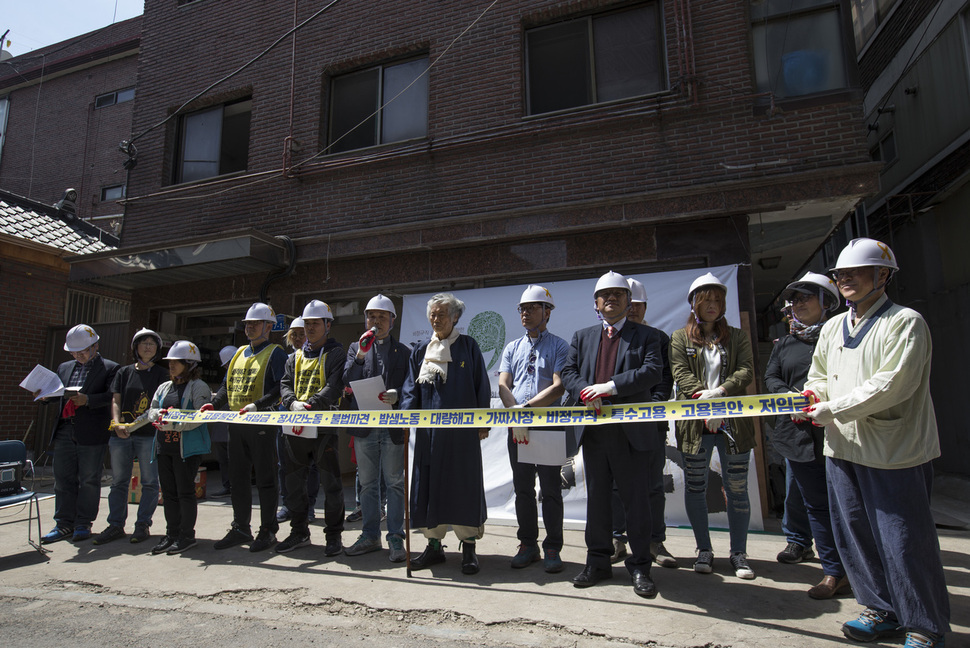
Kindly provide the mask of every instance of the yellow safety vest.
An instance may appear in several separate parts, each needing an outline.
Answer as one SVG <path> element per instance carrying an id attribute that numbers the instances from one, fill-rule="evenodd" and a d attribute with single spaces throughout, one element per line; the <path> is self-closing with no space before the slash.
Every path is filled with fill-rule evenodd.
<path id="1" fill-rule="evenodd" d="M 230 410 L 240 409 L 246 405 L 254 402 L 263 395 L 265 376 L 270 359 L 273 353 L 279 346 L 275 344 L 269 344 L 258 353 L 247 357 L 243 356 L 247 346 L 240 347 L 229 364 L 226 385 Z"/>
<path id="2" fill-rule="evenodd" d="M 326 384 L 325 364 L 327 353 L 323 353 L 316 358 L 305 358 L 301 349 L 296 351 L 295 364 L 294 389 L 297 400 L 306 402 L 315 394 L 323 389 Z"/>

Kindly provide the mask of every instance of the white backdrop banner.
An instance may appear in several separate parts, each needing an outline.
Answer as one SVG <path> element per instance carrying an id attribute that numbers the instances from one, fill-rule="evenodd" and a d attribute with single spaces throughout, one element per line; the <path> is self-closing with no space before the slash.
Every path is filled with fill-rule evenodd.
<path id="1" fill-rule="evenodd" d="M 460 332 L 474 337 L 481 349 L 488 369 L 492 395 L 491 407 L 502 407 L 498 394 L 498 377 L 502 351 L 509 342 L 525 334 L 516 309 L 526 284 L 457 291 L 455 295 L 465 303 L 466 309 L 457 326 Z M 646 323 L 670 334 L 685 325 L 690 311 L 686 298 L 691 282 L 709 270 L 728 287 L 727 320 L 730 325 L 740 328 L 740 314 L 737 296 L 737 265 L 656 273 L 628 275 L 642 282 L 648 295 Z M 576 330 L 596 324 L 598 320 L 593 305 L 593 290 L 598 276 L 586 279 L 541 284 L 550 291 L 556 304 L 547 329 L 569 342 Z M 513 487 L 507 447 L 507 428 L 494 428 L 482 445 L 486 496 L 490 519 L 515 520 Z M 668 526 L 688 525 L 683 497 L 684 484 L 682 464 L 671 425 L 666 452 L 665 472 L 667 485 L 665 518 Z M 427 302 L 434 293 L 405 295 L 400 321 L 400 338 L 405 345 L 428 340 L 432 332 L 426 313 Z M 575 458 L 571 470 L 564 470 L 564 490 L 565 520 L 584 524 L 586 516 L 586 494 L 581 452 Z M 709 490 L 710 526 L 727 529 L 724 497 L 720 492 L 720 464 L 715 454 Z M 753 456 L 749 474 L 752 529 L 764 529 Z"/>

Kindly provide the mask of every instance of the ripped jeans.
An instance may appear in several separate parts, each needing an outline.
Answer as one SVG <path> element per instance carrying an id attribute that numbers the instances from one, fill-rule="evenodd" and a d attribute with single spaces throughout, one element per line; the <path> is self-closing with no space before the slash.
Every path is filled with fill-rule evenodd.
<path id="1" fill-rule="evenodd" d="M 746 544 L 750 515 L 750 504 L 748 494 L 748 472 L 750 451 L 735 455 L 727 454 L 728 439 L 725 434 L 703 434 L 700 452 L 696 454 L 683 453 L 685 474 L 685 509 L 695 537 L 696 545 L 699 550 L 712 549 L 708 520 L 707 491 L 710 461 L 713 448 L 717 448 L 721 463 L 729 529 L 731 554 L 746 552 Z"/>

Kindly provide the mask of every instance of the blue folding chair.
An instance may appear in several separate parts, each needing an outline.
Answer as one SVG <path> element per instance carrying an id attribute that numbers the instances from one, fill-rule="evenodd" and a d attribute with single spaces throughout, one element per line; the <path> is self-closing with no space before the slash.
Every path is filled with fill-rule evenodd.
<path id="1" fill-rule="evenodd" d="M 0 442 L 0 509 L 4 509 L 29 502 L 28 523 L 28 541 L 30 545 L 43 555 L 50 551 L 32 539 L 32 522 L 36 505 L 38 536 L 38 541 L 42 536 L 38 494 L 23 487 L 20 482 L 25 473 L 30 475 L 33 482 L 33 464 L 26 457 L 26 446 L 21 440 L 5 440 Z"/>

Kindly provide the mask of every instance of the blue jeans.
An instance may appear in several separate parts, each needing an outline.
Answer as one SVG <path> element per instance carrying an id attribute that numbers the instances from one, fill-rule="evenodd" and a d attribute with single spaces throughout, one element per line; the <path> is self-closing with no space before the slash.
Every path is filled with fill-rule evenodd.
<path id="1" fill-rule="evenodd" d="M 827 485 L 826 467 L 824 462 L 799 462 L 789 461 L 789 470 L 794 480 L 794 485 L 802 500 L 802 506 L 809 521 L 824 574 L 838 579 L 846 575 L 834 540 Z"/>
<path id="2" fill-rule="evenodd" d="M 55 504 L 54 520 L 58 526 L 72 529 L 82 527 L 90 528 L 97 517 L 100 499 L 101 485 L 106 444 L 89 446 L 77 444 L 74 438 L 74 425 L 69 423 L 61 423 L 55 431 L 53 453 Z"/>
<path id="3" fill-rule="evenodd" d="M 786 490 L 782 528 L 788 542 L 797 544 L 803 547 L 811 548 L 813 541 L 813 533 L 805 503 L 805 499 L 796 480 L 792 466 L 793 462 L 786 458 Z"/>
<path id="4" fill-rule="evenodd" d="M 131 436 L 127 438 L 112 436 L 108 444 L 112 473 L 112 483 L 108 497 L 109 511 L 107 520 L 108 524 L 124 528 L 128 514 L 128 496 L 134 458 L 138 459 L 142 490 L 135 525 L 149 527 L 152 523 L 152 518 L 158 504 L 159 481 L 157 464 L 153 455 L 154 436 Z"/>
<path id="5" fill-rule="evenodd" d="M 370 539 L 380 539 L 381 510 L 380 505 L 380 483 L 382 475 L 387 491 L 387 536 L 404 537 L 403 521 L 404 517 L 404 445 L 396 445 L 392 443 L 389 430 L 385 428 L 372 429 L 367 437 L 355 437 L 354 444 L 360 482 L 360 497 L 363 526 L 362 535 Z"/>
<path id="6" fill-rule="evenodd" d="M 748 528 L 750 517 L 750 504 L 748 496 L 748 470 L 750 451 L 735 455 L 727 454 L 727 438 L 723 433 L 703 435 L 700 454 L 683 453 L 685 470 L 685 507 L 695 538 L 698 550 L 712 550 L 708 521 L 707 491 L 709 468 L 712 450 L 717 448 L 721 463 L 729 529 L 731 553 L 745 553 Z"/>

